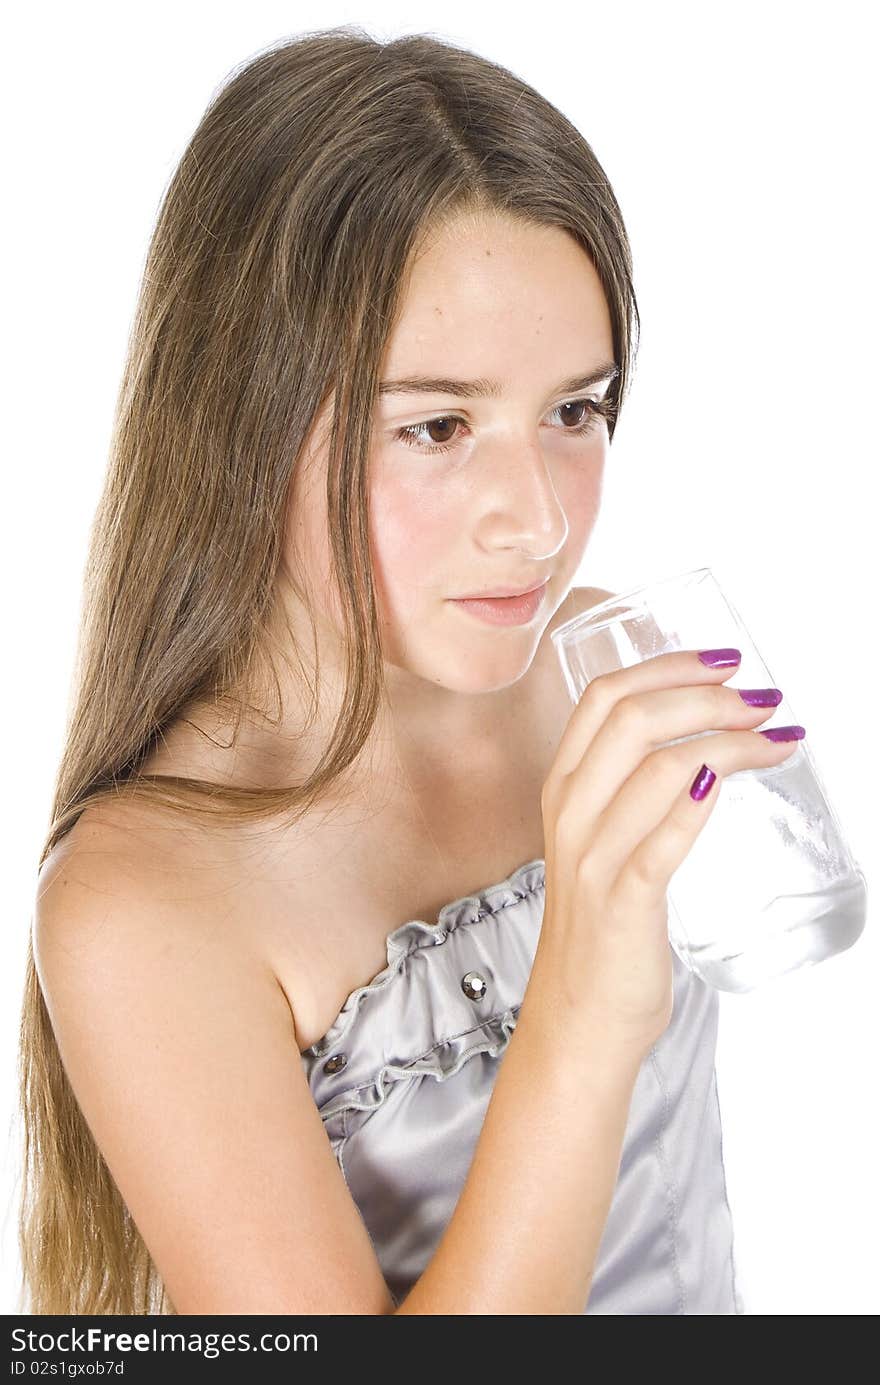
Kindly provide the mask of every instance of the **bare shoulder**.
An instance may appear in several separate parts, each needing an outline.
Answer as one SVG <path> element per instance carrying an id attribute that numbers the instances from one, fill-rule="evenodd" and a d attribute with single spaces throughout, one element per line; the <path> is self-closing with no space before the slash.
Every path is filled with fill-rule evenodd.
<path id="1" fill-rule="evenodd" d="M 48 855 L 40 870 L 33 913 L 32 940 L 35 965 L 50 1012 L 67 1004 L 79 1005 L 91 995 L 97 1004 L 108 989 L 121 995 L 136 977 L 152 978 L 160 990 L 170 969 L 183 986 L 188 978 L 193 988 L 205 994 L 234 985 L 234 976 L 249 972 L 258 986 L 268 980 L 268 991 L 283 999 L 293 1034 L 293 1016 L 256 936 L 242 927 L 241 854 L 232 848 L 233 838 L 172 810 L 138 800 L 107 800 L 88 806 L 70 830 Z"/>
<path id="2" fill-rule="evenodd" d="M 133 799 L 104 801 L 89 806 L 48 856 L 40 871 L 32 927 L 34 960 L 49 1010 L 64 997 L 79 1006 L 83 988 L 95 987 L 95 996 L 138 971 L 154 974 L 158 988 L 169 965 L 207 998 L 248 975 L 273 1005 L 281 1002 L 293 1044 L 301 1050 L 293 1001 L 294 979 L 304 973 L 310 954 L 313 911 L 309 903 L 310 860 L 308 831 L 286 833 L 283 850 L 275 860 L 269 839 L 206 823 L 164 807 Z"/>
<path id="3" fill-rule="evenodd" d="M 223 842 L 215 835 L 209 851 L 194 830 L 175 843 L 172 816 L 136 805 L 111 803 L 82 818 L 43 863 L 34 919 L 34 958 L 62 1062 L 82 1113 L 180 1313 L 385 1313 L 393 1310 L 381 1270 L 330 1147 L 301 1064 L 292 1012 L 271 965 L 242 929 L 240 898 L 224 865 Z"/>
<path id="4" fill-rule="evenodd" d="M 35 963 L 49 1007 L 71 988 L 94 984 L 97 993 L 111 978 L 115 984 L 139 970 L 166 965 L 170 956 L 200 951 L 203 971 L 226 966 L 236 941 L 232 896 L 222 875 L 208 869 L 204 851 L 197 855 L 194 832 L 173 815 L 141 803 L 119 801 L 90 805 L 46 858 L 39 873 L 32 932 Z"/>
<path id="5" fill-rule="evenodd" d="M 87 807 L 66 835 L 56 844 L 43 863 L 39 873 L 34 921 L 34 943 L 40 953 L 57 940 L 62 930 L 68 939 L 74 926 L 69 921 L 76 914 L 89 919 L 94 930 L 115 904 L 125 902 L 122 918 L 132 919 L 139 901 L 155 909 L 165 889 L 172 892 L 178 880 L 182 853 L 169 819 L 147 805 L 109 801 Z"/>
<path id="6" fill-rule="evenodd" d="M 118 864 L 124 861 L 133 863 L 142 857 L 146 848 L 155 870 L 167 870 L 180 856 L 182 850 L 207 836 L 194 822 L 168 809 L 133 798 L 103 799 L 85 808 L 73 826 L 51 851 L 41 870 L 41 877 L 54 877 L 55 872 L 73 859 L 98 861 L 110 857 Z"/>

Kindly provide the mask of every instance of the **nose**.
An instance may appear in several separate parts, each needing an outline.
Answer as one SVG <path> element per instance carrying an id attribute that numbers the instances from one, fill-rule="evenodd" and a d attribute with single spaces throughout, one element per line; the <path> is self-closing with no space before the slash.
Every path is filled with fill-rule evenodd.
<path id="1" fill-rule="evenodd" d="M 479 485 L 480 536 L 487 547 L 515 548 L 538 559 L 552 557 L 563 547 L 569 532 L 568 520 L 554 484 L 545 456 L 538 445 L 521 444 L 512 449 L 508 447 L 496 467 L 481 473 Z"/>

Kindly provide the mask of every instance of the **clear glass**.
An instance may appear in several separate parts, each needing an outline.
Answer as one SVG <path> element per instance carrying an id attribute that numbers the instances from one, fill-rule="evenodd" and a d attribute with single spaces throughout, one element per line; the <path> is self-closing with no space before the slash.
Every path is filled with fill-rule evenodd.
<path id="1" fill-rule="evenodd" d="M 714 808 L 688 854 L 671 877 L 668 893 L 670 943 L 683 962 L 707 983 L 724 991 L 748 992 L 760 984 L 848 949 L 863 932 L 867 911 L 866 877 L 852 857 L 808 746 L 808 733 L 783 763 L 769 769 L 748 769 L 723 776 Z M 660 580 L 609 599 L 558 628 L 552 635 L 570 696 L 575 705 L 594 677 L 673 650 L 735 647 L 742 652 L 741 664 L 724 686 L 750 688 L 776 686 L 741 619 L 708 567 Z M 786 696 L 758 729 L 798 723 Z M 680 738 L 672 744 L 719 734 L 713 731 Z M 704 757 L 711 767 L 711 746 Z"/>

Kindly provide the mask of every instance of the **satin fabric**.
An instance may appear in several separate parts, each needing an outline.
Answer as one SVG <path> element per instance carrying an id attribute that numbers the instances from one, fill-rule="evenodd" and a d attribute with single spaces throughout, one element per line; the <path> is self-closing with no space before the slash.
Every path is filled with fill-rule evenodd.
<path id="1" fill-rule="evenodd" d="M 435 925 L 415 919 L 387 935 L 387 966 L 368 983 L 353 990 L 326 1035 L 300 1056 L 334 1154 L 367 1229 L 396 1307 L 425 1269 L 455 1208 L 469 1169 L 498 1070 L 516 1024 L 539 937 L 545 899 L 545 861 L 538 858 L 519 867 L 507 879 L 444 906 Z M 719 993 L 687 969 L 673 949 L 674 1009 L 669 1026 L 644 1060 L 633 1091 L 618 1177 L 584 1312 L 588 1314 L 737 1314 L 745 1311 L 737 1286 L 732 1224 L 723 1165 L 721 1124 L 715 1069 Z M 576 1062 L 560 1032 L 556 1062 Z M 461 981 L 473 971 L 487 983 L 470 987 L 472 999 Z"/>

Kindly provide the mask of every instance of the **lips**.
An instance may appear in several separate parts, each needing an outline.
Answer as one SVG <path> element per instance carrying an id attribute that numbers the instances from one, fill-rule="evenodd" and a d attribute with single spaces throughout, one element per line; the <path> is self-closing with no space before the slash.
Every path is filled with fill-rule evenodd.
<path id="1" fill-rule="evenodd" d="M 549 578 L 539 586 L 515 596 L 497 597 L 490 596 L 453 599 L 450 604 L 457 607 L 470 618 L 491 626 L 512 627 L 529 625 L 536 619 L 539 611 L 544 604 L 549 584 Z"/>
<path id="2" fill-rule="evenodd" d="M 540 581 L 525 587 L 508 587 L 496 588 L 477 593 L 468 594 L 452 599 L 459 600 L 484 600 L 499 599 L 522 596 L 537 590 L 545 585 L 549 580 L 548 576 Z"/>

